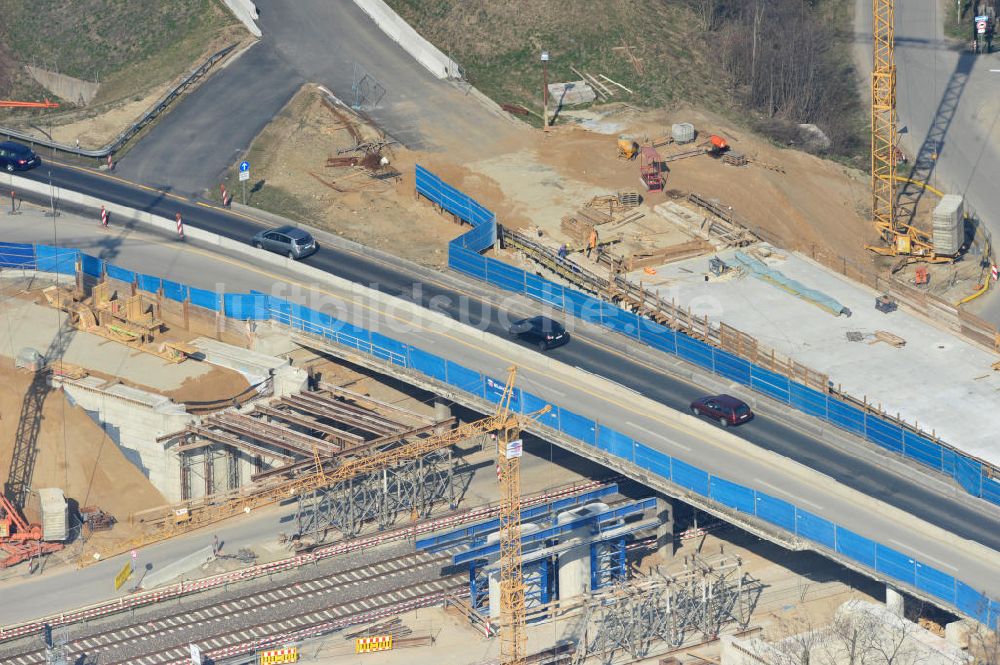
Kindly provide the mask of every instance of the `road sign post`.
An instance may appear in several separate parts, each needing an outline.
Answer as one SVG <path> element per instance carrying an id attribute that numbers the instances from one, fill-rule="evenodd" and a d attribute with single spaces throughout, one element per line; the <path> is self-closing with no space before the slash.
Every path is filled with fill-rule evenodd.
<path id="1" fill-rule="evenodd" d="M 239 164 L 239 180 L 242 185 L 242 201 L 243 205 L 246 205 L 246 181 L 249 180 L 250 175 L 249 171 L 250 165 L 248 161 L 244 160 Z"/>

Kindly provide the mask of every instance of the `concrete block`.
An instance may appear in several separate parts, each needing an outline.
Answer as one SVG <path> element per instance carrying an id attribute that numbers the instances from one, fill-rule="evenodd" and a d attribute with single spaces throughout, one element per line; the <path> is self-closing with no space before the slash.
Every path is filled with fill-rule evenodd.
<path id="1" fill-rule="evenodd" d="M 250 0 L 223 0 L 225 5 L 253 36 L 259 38 L 263 35 L 260 29 L 256 24 L 256 20 L 259 16 L 258 11 L 254 3 Z"/>
<path id="2" fill-rule="evenodd" d="M 424 38 L 398 15 L 382 0 L 354 0 L 358 7 L 367 14 L 384 33 L 399 45 L 434 76 L 440 79 L 461 78 L 460 67 L 456 62 L 449 58 Z"/>
<path id="3" fill-rule="evenodd" d="M 142 589 L 149 589 L 163 585 L 181 576 L 185 576 L 203 565 L 211 562 L 216 558 L 211 544 L 156 570 L 156 568 L 142 580 Z"/>
<path id="4" fill-rule="evenodd" d="M 969 619 L 960 619 L 962 620 L 952 622 L 945 625 L 945 638 L 947 642 L 956 647 L 963 649 L 968 649 L 970 645 L 970 637 L 978 628 L 977 623 Z"/>

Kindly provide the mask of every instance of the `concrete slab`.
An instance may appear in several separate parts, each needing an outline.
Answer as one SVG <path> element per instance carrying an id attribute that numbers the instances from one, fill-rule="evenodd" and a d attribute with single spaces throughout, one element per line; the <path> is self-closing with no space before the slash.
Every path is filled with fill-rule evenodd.
<path id="1" fill-rule="evenodd" d="M 778 352 L 829 375 L 831 381 L 858 398 L 864 397 L 926 430 L 932 430 L 950 444 L 994 464 L 1000 464 L 1000 444 L 994 435 L 1000 421 L 995 405 L 1000 385 L 1000 374 L 990 368 L 997 357 L 902 309 L 886 315 L 873 307 L 877 293 L 794 253 L 784 258 L 770 257 L 765 262 L 789 277 L 838 300 L 852 312 L 852 316 L 837 316 L 776 286 L 749 276 L 709 277 L 707 256 L 658 267 L 655 280 L 637 272 L 628 276 L 665 297 L 715 321 L 723 321 L 751 335 Z M 875 331 L 886 331 L 907 340 L 901 349 L 882 343 L 872 343 Z M 863 342 L 848 341 L 847 332 L 865 332 Z M 730 265 L 735 265 L 733 250 L 717 254 Z"/>
<path id="2" fill-rule="evenodd" d="M 186 380 L 207 375 L 212 369 L 210 364 L 191 361 L 175 364 L 95 335 L 71 329 L 72 338 L 62 359 L 73 364 L 134 383 L 165 391 L 177 390 Z M 0 304 L 0 354 L 12 359 L 24 347 L 34 348 L 44 355 L 66 319 L 66 315 L 52 308 L 21 299 L 9 298 Z"/>

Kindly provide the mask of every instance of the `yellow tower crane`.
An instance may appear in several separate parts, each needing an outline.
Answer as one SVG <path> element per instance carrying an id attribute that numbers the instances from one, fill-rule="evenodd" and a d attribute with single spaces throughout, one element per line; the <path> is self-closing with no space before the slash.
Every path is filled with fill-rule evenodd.
<path id="1" fill-rule="evenodd" d="M 902 256 L 907 261 L 948 262 L 952 258 L 935 255 L 931 235 L 899 220 L 897 212 L 897 185 L 896 164 L 898 155 L 896 121 L 896 71 L 894 53 L 894 0 L 873 0 L 873 64 L 871 80 L 871 173 L 872 219 L 884 245 L 866 245 L 867 249 L 884 256 Z"/>
<path id="2" fill-rule="evenodd" d="M 501 625 L 500 665 L 523 665 L 526 654 L 526 615 L 525 592 L 522 569 L 521 529 L 520 462 L 522 447 L 520 435 L 523 423 L 549 411 L 550 404 L 536 412 L 519 416 L 512 411 L 511 404 L 515 394 L 516 366 L 511 366 L 508 370 L 508 377 L 495 417 L 500 424 L 497 451 L 497 464 L 501 495 L 501 504 L 499 520 L 500 534 L 500 605 Z"/>

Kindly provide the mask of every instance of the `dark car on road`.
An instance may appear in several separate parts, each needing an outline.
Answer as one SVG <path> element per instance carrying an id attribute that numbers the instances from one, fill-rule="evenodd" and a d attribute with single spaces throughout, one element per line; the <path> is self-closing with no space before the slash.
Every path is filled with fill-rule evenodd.
<path id="1" fill-rule="evenodd" d="M 304 258 L 316 252 L 319 246 L 310 233 L 295 227 L 286 225 L 281 227 L 261 231 L 253 237 L 252 242 L 254 247 L 271 251 L 286 255 L 288 258 L 296 260 Z"/>
<path id="2" fill-rule="evenodd" d="M 743 401 L 729 395 L 723 394 L 714 396 L 708 396 L 697 399 L 691 403 L 692 413 L 697 416 L 706 416 L 718 422 L 721 426 L 737 425 L 747 422 L 754 417 L 750 407 Z"/>
<path id="3" fill-rule="evenodd" d="M 538 346 L 540 350 L 545 350 L 566 344 L 569 340 L 569 334 L 561 324 L 554 320 L 543 316 L 536 316 L 516 321 L 510 327 L 509 332 L 511 336 Z"/>
<path id="4" fill-rule="evenodd" d="M 7 172 L 13 172 L 19 170 L 26 170 L 37 167 L 41 164 L 41 160 L 32 149 L 27 146 L 14 142 L 0 142 L 0 167 L 4 168 Z"/>

